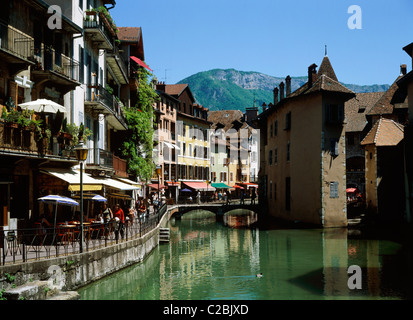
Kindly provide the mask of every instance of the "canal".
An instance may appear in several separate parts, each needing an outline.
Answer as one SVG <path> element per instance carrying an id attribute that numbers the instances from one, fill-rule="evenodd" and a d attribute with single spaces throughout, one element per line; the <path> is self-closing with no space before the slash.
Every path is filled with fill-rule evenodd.
<path id="1" fill-rule="evenodd" d="M 411 246 L 404 243 L 396 231 L 394 238 L 389 235 L 377 237 L 380 232 L 371 233 L 357 230 L 337 229 L 296 229 L 269 223 L 254 227 L 242 228 L 235 228 L 216 221 L 215 216 L 209 213 L 194 211 L 183 216 L 181 220 L 170 220 L 169 225 L 171 232 L 171 242 L 162 244 L 142 263 L 128 268 L 79 290 L 82 300 L 236 300 L 321 299 L 413 299 L 413 255 Z M 348 269 L 352 264 L 360 267 L 360 279 L 361 289 L 348 289 L 349 276 Z M 234 226 L 234 219 L 240 218 L 244 221 L 254 221 L 254 216 L 246 212 L 236 212 L 236 218 L 229 219 Z M 260 272 L 263 276 L 257 277 Z"/>

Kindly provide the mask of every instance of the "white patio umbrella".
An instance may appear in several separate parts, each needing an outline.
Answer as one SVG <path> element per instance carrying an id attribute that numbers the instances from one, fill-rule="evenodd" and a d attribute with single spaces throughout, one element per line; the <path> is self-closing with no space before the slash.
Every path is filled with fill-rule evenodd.
<path id="1" fill-rule="evenodd" d="M 53 113 L 57 113 L 57 111 L 59 111 L 63 113 L 67 113 L 67 111 L 65 107 L 50 100 L 44 99 L 39 99 L 37 100 L 20 104 L 19 106 L 23 109 L 34 110 L 32 111 L 38 112 Z"/>
<path id="2" fill-rule="evenodd" d="M 55 205 L 55 209 L 54 226 L 54 238 L 55 236 L 56 224 L 57 212 L 57 208 L 58 204 L 64 205 L 67 206 L 79 206 L 79 203 L 72 199 L 67 197 L 56 195 L 49 195 L 44 197 L 38 198 L 38 202 L 39 201 L 46 203 Z"/>

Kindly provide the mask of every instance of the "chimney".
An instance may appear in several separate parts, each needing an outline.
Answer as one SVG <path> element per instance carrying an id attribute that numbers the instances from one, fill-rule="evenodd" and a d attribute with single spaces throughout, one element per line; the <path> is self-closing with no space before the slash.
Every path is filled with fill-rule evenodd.
<path id="1" fill-rule="evenodd" d="M 263 112 L 267 110 L 267 106 L 265 102 L 264 102 L 262 106 L 263 110 Z"/>
<path id="2" fill-rule="evenodd" d="M 165 92 L 166 87 L 165 82 L 158 82 L 157 86 L 156 84 L 156 89 L 160 91 Z"/>
<path id="3" fill-rule="evenodd" d="M 280 90 L 280 101 L 284 99 L 284 89 L 285 85 L 284 82 L 281 82 L 279 86 Z"/>
<path id="4" fill-rule="evenodd" d="M 315 64 L 313 64 L 308 67 L 308 88 L 311 88 L 313 84 L 316 80 L 316 71 L 317 65 Z"/>
<path id="5" fill-rule="evenodd" d="M 407 65 L 406 64 L 402 64 L 401 67 L 401 75 L 406 75 L 407 73 Z"/>
<path id="6" fill-rule="evenodd" d="M 275 106 L 278 102 L 278 98 L 279 90 L 276 86 L 273 91 L 274 97 L 274 104 Z"/>
<path id="7" fill-rule="evenodd" d="M 288 75 L 285 80 L 286 82 L 286 97 L 288 97 L 291 93 L 291 77 Z"/>

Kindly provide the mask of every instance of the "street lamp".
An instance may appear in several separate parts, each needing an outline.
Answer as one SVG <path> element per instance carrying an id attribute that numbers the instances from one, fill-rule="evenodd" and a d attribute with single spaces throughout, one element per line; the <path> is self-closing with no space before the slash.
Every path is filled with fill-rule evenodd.
<path id="1" fill-rule="evenodd" d="M 80 241 L 80 253 L 84 252 L 83 251 L 83 242 L 84 238 L 83 227 L 83 162 L 86 161 L 88 153 L 88 149 L 84 144 L 82 140 L 81 140 L 78 145 L 74 148 L 76 155 L 76 159 L 79 161 L 80 165 L 80 220 L 81 228 L 80 232 L 81 236 Z"/>
<path id="2" fill-rule="evenodd" d="M 159 209 L 160 199 L 160 177 L 162 170 L 162 168 L 159 164 L 156 168 L 156 173 L 158 177 L 158 207 Z"/>
<path id="3" fill-rule="evenodd" d="M 209 202 L 208 187 L 210 182 L 209 180 L 206 180 L 207 186 L 207 195 L 206 193 L 207 198 L 206 196 L 207 202 Z"/>

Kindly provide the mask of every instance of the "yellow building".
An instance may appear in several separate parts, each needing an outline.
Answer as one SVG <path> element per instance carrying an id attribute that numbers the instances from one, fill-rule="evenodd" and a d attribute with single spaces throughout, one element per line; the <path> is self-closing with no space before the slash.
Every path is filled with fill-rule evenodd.
<path id="1" fill-rule="evenodd" d="M 162 90 L 171 96 L 179 100 L 177 114 L 176 131 L 175 129 L 176 139 L 177 181 L 181 181 L 181 188 L 188 187 L 194 191 L 214 191 L 213 187 L 206 185 L 209 181 L 210 171 L 210 154 L 209 137 L 208 135 L 211 123 L 208 120 L 208 109 L 196 103 L 188 84 L 166 85 L 157 85 L 157 90 Z"/>

